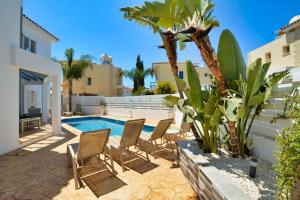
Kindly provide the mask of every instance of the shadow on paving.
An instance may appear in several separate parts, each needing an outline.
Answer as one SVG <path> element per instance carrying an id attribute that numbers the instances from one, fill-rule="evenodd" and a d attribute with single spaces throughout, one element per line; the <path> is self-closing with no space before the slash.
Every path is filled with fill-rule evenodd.
<path id="1" fill-rule="evenodd" d="M 55 148 L 67 142 L 75 137 L 74 135 L 69 134 L 63 135 L 52 136 L 27 147 L 15 150 L 4 155 L 0 156 L 0 179 L 2 180 L 0 186 L 0 199 L 51 199 L 59 194 L 62 188 L 66 186 L 73 177 L 71 170 L 68 169 L 68 165 L 66 151 L 62 153 L 52 150 Z"/>
<path id="2" fill-rule="evenodd" d="M 83 178 L 84 182 L 91 190 L 95 195 L 97 197 L 99 197 L 106 194 L 118 189 L 126 185 L 128 185 L 116 176 L 113 176 L 111 172 L 107 170 L 103 172 L 94 174 L 87 177 Z"/>
<path id="3" fill-rule="evenodd" d="M 154 169 L 159 166 L 160 165 L 158 165 L 147 160 L 144 156 L 138 155 L 132 152 L 133 151 L 128 151 L 127 150 L 126 155 L 123 155 L 124 163 L 125 168 L 133 170 L 141 174 L 145 173 Z M 118 163 L 121 166 L 119 151 L 113 148 L 112 149 L 114 161 Z"/>
<path id="4" fill-rule="evenodd" d="M 53 136 L 29 146 L 8 153 L 0 157 L 0 178 L 1 182 L 0 187 L 0 199 L 52 199 L 60 194 L 63 188 L 70 184 L 70 180 L 73 179 L 73 171 L 69 164 L 67 156 L 67 143 L 76 136 L 68 133 L 65 135 Z M 112 174 L 109 170 L 90 176 L 84 179 L 86 184 L 97 197 L 107 194 L 127 184 Z M 75 187 L 73 184 L 71 188 L 75 191 Z M 57 146 L 59 148 L 58 153 L 56 150 Z"/>

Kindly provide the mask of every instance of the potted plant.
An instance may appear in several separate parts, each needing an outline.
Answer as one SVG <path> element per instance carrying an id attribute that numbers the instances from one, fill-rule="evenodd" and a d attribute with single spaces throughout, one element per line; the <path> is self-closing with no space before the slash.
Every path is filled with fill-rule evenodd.
<path id="1" fill-rule="evenodd" d="M 106 103 L 104 99 L 101 99 L 99 103 L 100 109 L 99 108 L 100 115 L 104 115 L 106 111 Z"/>

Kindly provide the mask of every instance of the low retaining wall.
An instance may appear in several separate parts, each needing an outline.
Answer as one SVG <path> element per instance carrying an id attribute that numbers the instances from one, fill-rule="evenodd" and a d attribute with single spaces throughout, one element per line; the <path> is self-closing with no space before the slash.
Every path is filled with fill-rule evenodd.
<path id="1" fill-rule="evenodd" d="M 201 155 L 201 151 L 196 141 L 190 140 L 185 140 L 176 142 L 177 154 L 177 161 L 189 183 L 193 189 L 200 199 L 209 200 L 250 200 L 251 198 L 241 191 L 232 181 L 225 178 L 221 175 L 215 167 L 209 166 L 209 162 Z"/>
<path id="2" fill-rule="evenodd" d="M 172 113 L 174 112 L 167 110 L 157 110 L 143 109 L 139 109 L 121 108 L 115 108 L 107 107 L 106 110 L 106 114 L 113 115 L 118 115 L 135 118 L 145 118 L 149 120 L 155 120 L 155 121 L 168 118 L 172 118 L 174 117 Z"/>

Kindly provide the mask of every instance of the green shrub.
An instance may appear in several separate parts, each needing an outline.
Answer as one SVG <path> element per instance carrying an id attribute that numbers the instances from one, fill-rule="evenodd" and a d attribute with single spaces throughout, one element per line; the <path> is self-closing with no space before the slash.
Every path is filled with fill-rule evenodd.
<path id="1" fill-rule="evenodd" d="M 135 90 L 133 90 L 132 95 L 134 96 L 138 96 L 143 95 L 143 94 L 145 90 L 145 88 L 141 87 L 140 87 Z"/>
<path id="2" fill-rule="evenodd" d="M 289 128 L 283 129 L 277 137 L 276 141 L 279 147 L 279 151 L 277 153 L 277 157 L 279 161 L 276 166 L 277 178 L 277 190 L 276 199 L 292 199 L 292 195 L 295 199 L 295 195 L 297 196 L 296 199 L 300 199 L 299 191 L 292 190 L 295 188 L 295 181 L 300 185 L 300 172 L 298 167 L 300 166 L 300 97 L 298 96 L 294 98 L 288 113 L 288 117 L 294 119 L 291 127 Z"/>
<path id="3" fill-rule="evenodd" d="M 176 92 L 175 87 L 175 86 L 168 82 L 159 82 L 156 87 L 155 92 L 155 94 L 174 94 Z"/>
<path id="4" fill-rule="evenodd" d="M 147 89 L 143 91 L 143 95 L 154 95 L 154 91 L 152 90 Z"/>

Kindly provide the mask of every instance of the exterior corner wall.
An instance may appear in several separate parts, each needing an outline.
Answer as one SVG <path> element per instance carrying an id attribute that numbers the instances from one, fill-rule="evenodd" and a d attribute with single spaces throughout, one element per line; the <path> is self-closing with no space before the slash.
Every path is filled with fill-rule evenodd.
<path id="1" fill-rule="evenodd" d="M 21 0 L 11 0 L 7 1 L 0 1 L 0 25 L 1 29 L 0 46 L 0 72 L 0 90 L 1 94 L 0 107 L 1 112 L 0 119 L 0 154 L 8 152 L 18 147 L 19 143 L 18 139 L 19 137 L 19 72 L 18 68 L 11 66 L 11 46 L 19 47 L 20 37 L 20 18 L 22 2 Z"/>

